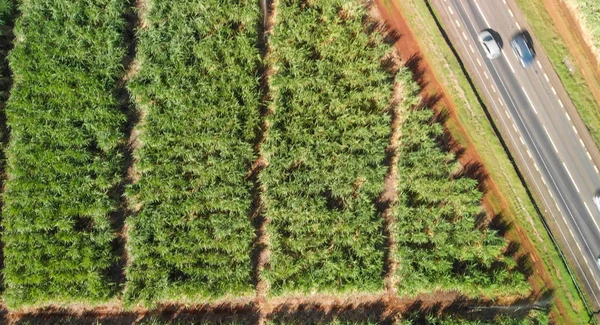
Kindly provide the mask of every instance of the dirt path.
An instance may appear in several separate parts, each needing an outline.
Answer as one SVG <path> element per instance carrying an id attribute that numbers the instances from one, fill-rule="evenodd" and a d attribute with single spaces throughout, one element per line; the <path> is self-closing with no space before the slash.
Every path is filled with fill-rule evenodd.
<path id="1" fill-rule="evenodd" d="M 261 97 L 260 104 L 261 125 L 257 132 L 254 144 L 254 151 L 257 157 L 247 174 L 247 179 L 253 182 L 253 197 L 250 215 L 255 231 L 255 238 L 252 251 L 253 276 L 256 292 L 254 304 L 258 311 L 256 317 L 257 324 L 265 324 L 266 314 L 267 293 L 269 289 L 269 283 L 262 275 L 263 270 L 268 266 L 270 259 L 270 242 L 267 227 L 270 221 L 266 213 L 264 198 L 266 187 L 260 182 L 259 175 L 269 163 L 263 151 L 262 147 L 268 136 L 270 127 L 269 116 L 274 113 L 274 108 L 271 90 L 271 77 L 273 73 L 273 68 L 270 60 L 272 51 L 269 40 L 274 28 L 278 0 L 261 0 L 261 6 L 263 14 L 263 25 L 258 27 L 259 33 L 258 47 L 263 59 L 262 64 L 259 68 Z"/>
<path id="2" fill-rule="evenodd" d="M 71 308 L 47 308 L 22 312 L 7 312 L 5 308 L 0 308 L 0 323 L 5 324 L 17 324 L 28 321 L 33 324 L 54 324 L 67 322 L 71 324 L 138 324 L 152 319 L 173 322 L 212 324 L 232 323 L 245 324 L 259 324 L 269 320 L 314 323 L 321 323 L 334 320 L 363 322 L 367 320 L 382 323 L 400 319 L 404 315 L 413 313 L 440 315 L 460 315 L 478 319 L 492 319 L 496 314 L 505 313 L 515 316 L 522 316 L 538 306 L 527 300 L 508 300 L 500 301 L 489 299 L 470 299 L 453 292 L 434 292 L 430 294 L 422 294 L 415 297 L 391 297 L 387 295 L 317 295 L 306 297 L 282 297 L 272 300 L 265 306 L 259 307 L 250 301 L 230 301 L 212 304 L 203 304 L 187 306 L 179 305 L 162 305 L 153 310 L 137 309 L 127 311 L 117 306 L 108 306 L 91 309 L 79 308 L 75 310 Z M 473 311 L 488 307 L 490 311 L 483 313 Z"/>

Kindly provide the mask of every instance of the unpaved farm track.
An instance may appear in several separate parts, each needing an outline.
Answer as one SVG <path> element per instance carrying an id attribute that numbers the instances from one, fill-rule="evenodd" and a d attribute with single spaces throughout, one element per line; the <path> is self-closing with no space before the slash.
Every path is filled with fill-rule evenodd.
<path id="1" fill-rule="evenodd" d="M 151 320 L 159 320 L 165 322 L 178 321 L 184 324 L 196 323 L 209 324 L 235 323 L 240 324 L 259 324 L 269 320 L 277 320 L 287 322 L 322 323 L 333 320 L 363 322 L 367 320 L 386 324 L 390 324 L 404 315 L 416 312 L 426 315 L 459 315 L 466 318 L 488 320 L 501 313 L 503 309 L 496 306 L 513 306 L 505 311 L 514 317 L 524 317 L 534 306 L 528 299 L 496 301 L 483 299 L 475 300 L 450 292 L 438 292 L 414 297 L 391 297 L 387 295 L 374 295 L 338 296 L 317 295 L 309 297 L 285 297 L 274 299 L 261 308 L 251 301 L 229 302 L 189 306 L 173 305 L 165 305 L 153 310 L 137 309 L 126 311 L 118 307 L 106 307 L 76 310 L 50 307 L 26 312 L 8 312 L 4 309 L 0 311 L 0 323 L 5 324 L 19 324 L 25 322 L 32 324 L 136 324 Z M 486 306 L 495 306 L 484 313 L 478 309 Z"/>

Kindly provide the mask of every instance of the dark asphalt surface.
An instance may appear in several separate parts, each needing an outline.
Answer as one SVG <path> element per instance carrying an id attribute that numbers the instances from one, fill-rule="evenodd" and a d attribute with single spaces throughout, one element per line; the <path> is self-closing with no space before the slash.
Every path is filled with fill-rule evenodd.
<path id="1" fill-rule="evenodd" d="M 431 0 L 432 4 L 441 19 L 445 30 L 478 88 L 519 165 L 519 169 L 524 173 L 530 186 L 540 196 L 547 220 L 554 222 L 553 233 L 558 240 L 572 267 L 580 278 L 580 282 L 595 310 L 600 307 L 600 266 L 595 262 L 600 253 L 600 211 L 591 199 L 600 188 L 600 176 L 593 160 L 598 154 L 598 150 L 591 142 L 589 133 L 580 124 L 580 117 L 569 114 L 575 111 L 563 87 L 560 83 L 535 37 L 530 31 L 536 56 L 533 66 L 523 68 L 510 47 L 510 41 L 514 35 L 525 29 L 526 22 L 519 19 L 522 15 L 512 3 L 501 0 Z M 491 28 L 501 38 L 503 56 L 493 60 L 487 59 L 477 39 L 478 32 Z"/>

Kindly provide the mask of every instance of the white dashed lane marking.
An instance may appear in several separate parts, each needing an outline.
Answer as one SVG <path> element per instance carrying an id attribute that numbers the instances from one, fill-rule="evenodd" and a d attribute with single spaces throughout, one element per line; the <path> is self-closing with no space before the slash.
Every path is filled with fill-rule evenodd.
<path id="1" fill-rule="evenodd" d="M 564 167 L 574 186 L 577 192 L 580 193 L 580 192 L 570 172 L 566 166 L 566 165 L 563 161 L 563 167 Z"/>
<path id="2" fill-rule="evenodd" d="M 543 126 L 545 132 L 553 147 L 556 153 L 558 153 L 557 147 L 556 147 L 554 143 L 545 126 Z"/>

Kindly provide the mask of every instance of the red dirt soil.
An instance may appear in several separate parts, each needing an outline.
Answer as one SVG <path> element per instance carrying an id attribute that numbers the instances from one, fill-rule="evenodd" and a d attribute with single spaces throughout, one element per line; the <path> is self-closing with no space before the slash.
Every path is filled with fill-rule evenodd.
<path id="1" fill-rule="evenodd" d="M 579 71 L 582 75 L 592 93 L 596 103 L 600 103 L 600 69 L 595 69 L 600 63 L 583 37 L 583 33 L 577 19 L 573 15 L 562 0 L 543 0 L 546 10 L 550 16 L 555 27 L 566 44 L 577 65 Z"/>
<path id="2" fill-rule="evenodd" d="M 400 34 L 400 38 L 395 44 L 403 62 L 416 61 L 411 68 L 421 88 L 421 95 L 425 98 L 434 95 L 439 95 L 439 100 L 435 102 L 432 108 L 437 112 L 448 111 L 450 120 L 452 120 L 461 134 L 461 138 L 468 139 L 468 144 L 462 148 L 455 142 L 451 140 L 450 146 L 454 152 L 460 151 L 460 161 L 463 166 L 475 163 L 481 163 L 483 175 L 489 175 L 482 163 L 481 157 L 475 148 L 457 115 L 455 107 L 447 93 L 438 81 L 420 49 L 420 46 L 402 13 L 395 1 L 375 0 L 383 17 L 394 30 Z M 529 279 L 533 290 L 532 297 L 537 295 L 543 290 L 555 287 L 548 275 L 538 251 L 529 239 L 528 235 L 514 222 L 514 227 L 506 233 L 506 238 L 510 241 L 515 241 L 521 244 L 520 252 L 528 254 L 531 259 L 535 274 Z M 507 202 L 500 192 L 497 186 L 489 176 L 483 180 L 483 187 L 487 189 L 482 200 L 482 204 L 489 217 L 509 211 Z M 501 211 L 495 211 L 490 202 L 492 197 L 501 202 Z M 557 309 L 564 315 L 565 306 L 555 301 Z M 541 278 L 545 285 L 539 286 L 538 281 L 531 279 L 537 276 Z M 503 216 L 508 219 L 513 216 Z M 423 59 L 412 60 L 415 58 Z M 509 219 L 508 222 L 513 222 Z"/>

